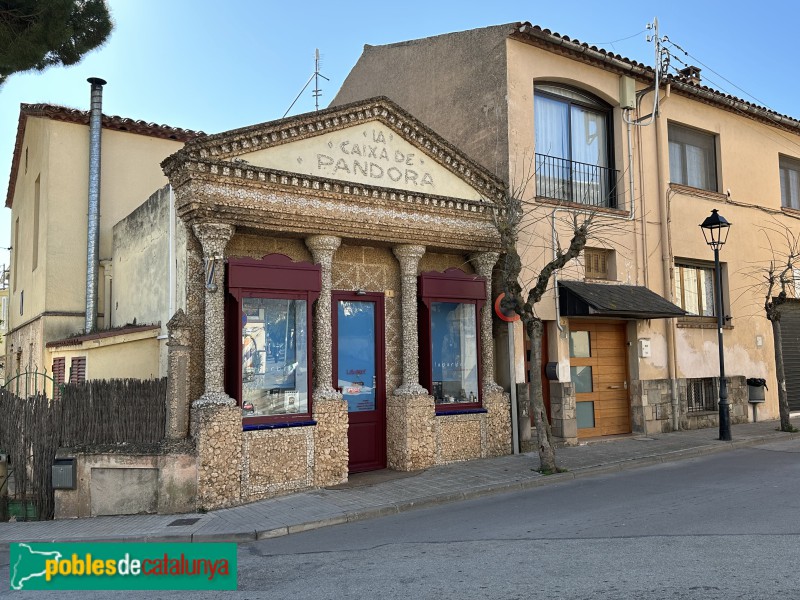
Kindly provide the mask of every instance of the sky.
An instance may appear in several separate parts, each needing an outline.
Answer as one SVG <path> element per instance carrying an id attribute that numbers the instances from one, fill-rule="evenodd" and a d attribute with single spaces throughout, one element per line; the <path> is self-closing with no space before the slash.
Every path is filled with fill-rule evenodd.
<path id="1" fill-rule="evenodd" d="M 108 0 L 115 28 L 105 46 L 89 54 L 77 65 L 14 75 L 0 89 L 0 178 L 6 191 L 21 103 L 47 103 L 88 110 L 90 77 L 105 78 L 103 113 L 212 133 L 282 118 L 313 73 L 315 49 L 320 50 L 322 79 L 320 109 L 328 106 L 366 44 L 379 45 L 503 23 L 526 21 L 649 65 L 653 64 L 653 46 L 646 41 L 646 25 L 657 17 L 661 33 L 692 56 L 675 49 L 674 65 L 681 66 L 678 59 L 701 67 L 704 84 L 795 117 L 800 117 L 800 80 L 795 69 L 796 41 L 800 5 L 788 0 L 763 0 L 755 5 L 741 0 L 672 0 L 664 3 L 605 0 L 561 2 L 486 0 L 405 0 L 401 2 L 340 2 L 249 0 Z M 288 115 L 314 111 L 313 84 L 299 98 Z M 0 209 L 0 249 L 10 245 L 10 209 Z M 9 262 L 7 250 L 0 250 L 0 264 Z"/>

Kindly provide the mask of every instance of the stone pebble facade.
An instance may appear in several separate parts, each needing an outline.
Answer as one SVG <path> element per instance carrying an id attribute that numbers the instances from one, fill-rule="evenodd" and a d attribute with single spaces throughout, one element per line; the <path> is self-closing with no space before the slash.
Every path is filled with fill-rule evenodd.
<path id="1" fill-rule="evenodd" d="M 348 477 L 347 404 L 338 394 L 332 397 L 316 392 L 312 397 L 313 425 L 242 432 L 241 415 L 237 407 L 193 407 L 192 431 L 198 442 L 199 467 L 198 506 L 209 510 L 312 488 L 346 483 Z M 333 289 L 356 290 L 385 293 L 386 423 L 387 467 L 399 471 L 421 470 L 439 464 L 511 453 L 510 399 L 499 387 L 490 387 L 484 395 L 484 411 L 472 414 L 436 415 L 433 397 L 426 394 L 391 394 L 402 382 L 401 362 L 403 325 L 400 298 L 400 265 L 389 248 L 342 244 L 334 253 L 331 272 Z M 271 253 L 285 254 L 295 261 L 314 261 L 304 241 L 236 233 L 228 243 L 227 256 L 258 258 Z M 418 271 L 443 271 L 454 266 L 468 273 L 474 272 L 466 255 L 426 252 L 419 261 Z M 222 483 L 235 478 L 239 484 Z"/>

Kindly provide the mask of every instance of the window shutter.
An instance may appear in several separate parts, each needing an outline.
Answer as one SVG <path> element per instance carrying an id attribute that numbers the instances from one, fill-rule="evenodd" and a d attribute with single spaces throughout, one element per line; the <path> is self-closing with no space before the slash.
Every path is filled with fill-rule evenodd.
<path id="1" fill-rule="evenodd" d="M 608 279 L 608 267 L 607 263 L 608 251 L 603 249 L 590 249 L 588 248 L 584 250 L 585 269 L 586 271 L 585 277 L 591 279 Z"/>
<path id="2" fill-rule="evenodd" d="M 86 379 L 86 357 L 73 357 L 71 360 L 70 376 L 69 383 L 83 383 Z"/>
<path id="3" fill-rule="evenodd" d="M 59 386 L 65 382 L 65 357 L 58 357 L 53 360 L 52 369 L 54 382 L 53 397 L 59 400 L 61 391 Z"/>

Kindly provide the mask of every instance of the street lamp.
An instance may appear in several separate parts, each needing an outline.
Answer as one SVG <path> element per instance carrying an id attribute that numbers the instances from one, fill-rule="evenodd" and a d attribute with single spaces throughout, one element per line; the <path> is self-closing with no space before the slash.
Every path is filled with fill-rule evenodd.
<path id="1" fill-rule="evenodd" d="M 732 439 L 730 425 L 730 404 L 728 399 L 727 382 L 725 377 L 723 339 L 724 311 L 722 299 L 721 274 L 719 255 L 719 250 L 726 242 L 730 226 L 729 222 L 717 212 L 714 208 L 711 215 L 705 219 L 700 226 L 706 242 L 714 250 L 715 268 L 715 296 L 718 330 L 719 363 L 720 367 L 719 400 L 719 440 L 729 441 Z"/>

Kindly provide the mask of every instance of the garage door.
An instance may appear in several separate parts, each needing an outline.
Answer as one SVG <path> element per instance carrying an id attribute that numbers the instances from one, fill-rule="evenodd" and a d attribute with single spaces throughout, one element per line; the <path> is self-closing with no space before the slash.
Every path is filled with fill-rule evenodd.
<path id="1" fill-rule="evenodd" d="M 630 433 L 630 405 L 627 382 L 627 366 L 625 325 L 612 323 L 582 323 L 570 322 L 570 355 L 571 377 L 576 393 L 576 414 L 579 438 Z"/>
<path id="2" fill-rule="evenodd" d="M 782 306 L 781 325 L 781 331 L 784 366 L 789 406 L 791 411 L 800 411 L 800 303 L 791 302 Z"/>

